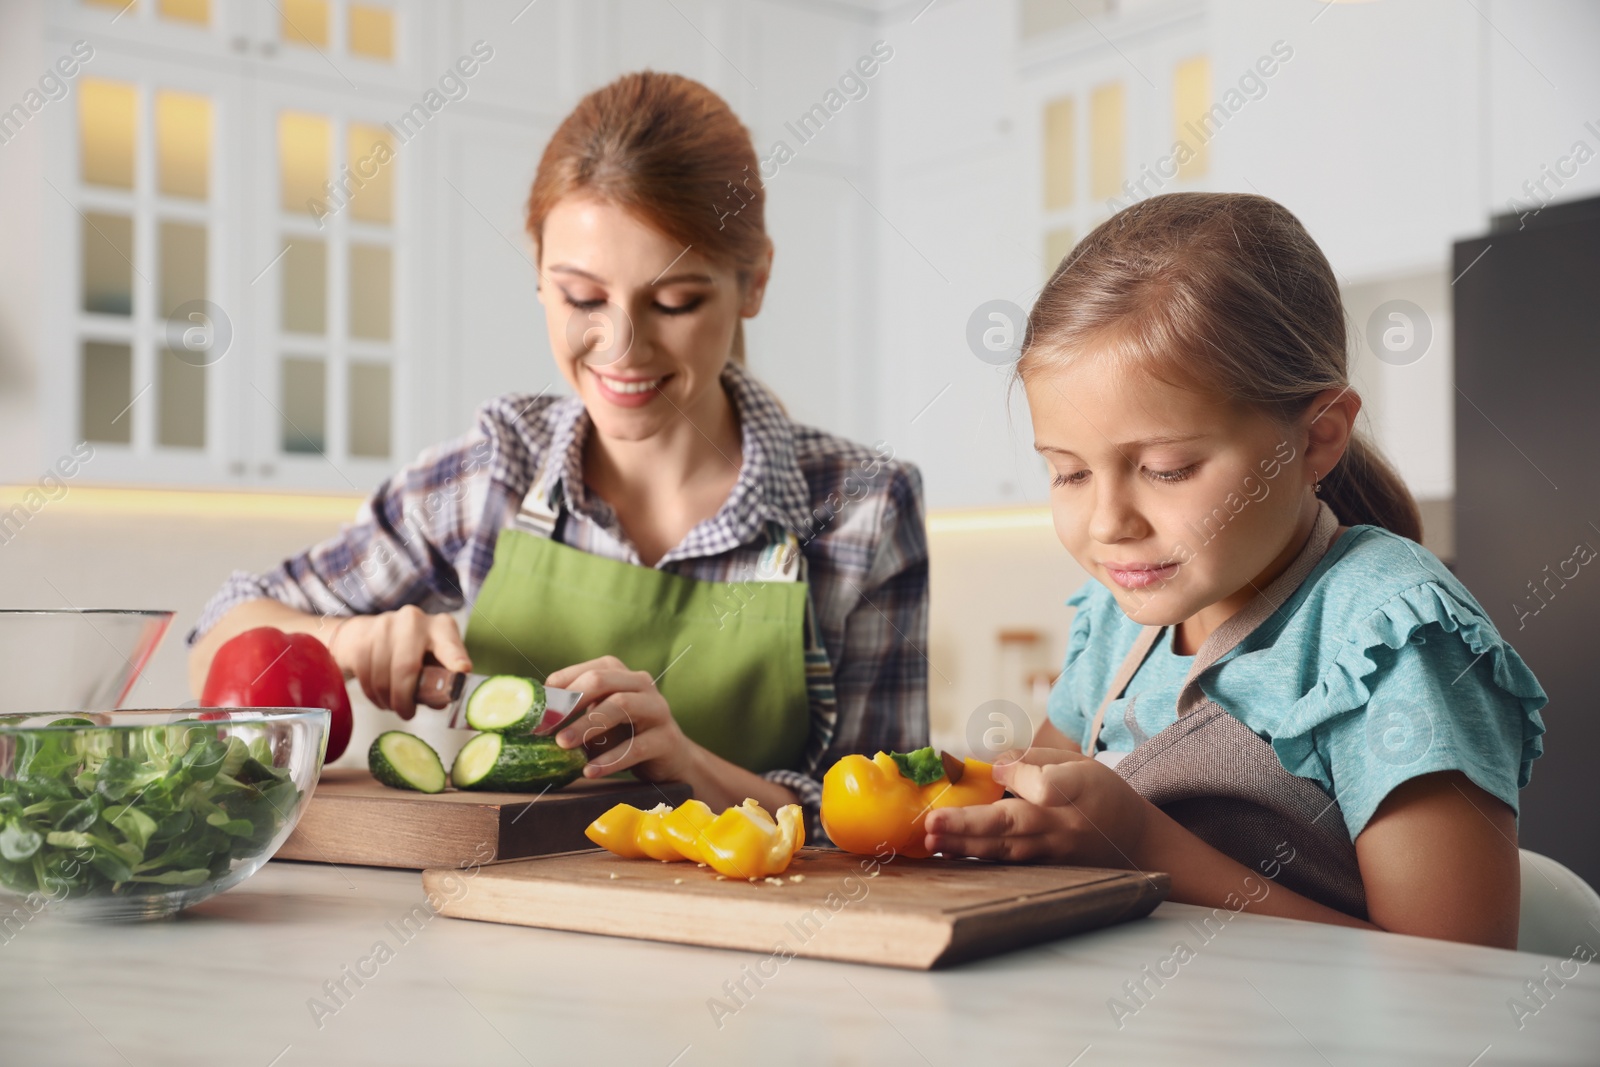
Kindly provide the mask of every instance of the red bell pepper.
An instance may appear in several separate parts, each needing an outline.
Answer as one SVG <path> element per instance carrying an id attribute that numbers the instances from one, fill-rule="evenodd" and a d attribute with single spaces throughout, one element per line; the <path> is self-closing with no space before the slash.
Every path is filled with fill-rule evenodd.
<path id="1" fill-rule="evenodd" d="M 213 659 L 199 703 L 207 707 L 289 707 L 324 708 L 331 713 L 324 764 L 338 759 L 350 742 L 353 718 L 343 672 L 322 642 L 308 633 L 287 634 L 273 627 L 259 627 L 236 635 L 221 646 Z"/>

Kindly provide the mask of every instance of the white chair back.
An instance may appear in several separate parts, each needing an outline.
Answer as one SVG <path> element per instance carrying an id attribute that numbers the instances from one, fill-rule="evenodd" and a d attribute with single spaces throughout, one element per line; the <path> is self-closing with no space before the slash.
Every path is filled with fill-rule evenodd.
<path id="1" fill-rule="evenodd" d="M 1566 958 L 1574 955 L 1581 944 L 1590 953 L 1600 950 L 1600 895 L 1573 871 L 1549 857 L 1523 849 L 1521 853 L 1521 899 L 1518 950 Z"/>

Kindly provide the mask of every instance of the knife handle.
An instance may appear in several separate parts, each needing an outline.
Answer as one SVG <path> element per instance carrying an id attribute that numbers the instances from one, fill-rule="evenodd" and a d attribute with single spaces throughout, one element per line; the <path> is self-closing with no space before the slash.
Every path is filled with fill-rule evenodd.
<path id="1" fill-rule="evenodd" d="M 433 708 L 445 708 L 459 700 L 466 681 L 465 673 L 451 671 L 441 665 L 431 664 L 423 667 L 418 679 L 415 696 L 418 702 Z"/>

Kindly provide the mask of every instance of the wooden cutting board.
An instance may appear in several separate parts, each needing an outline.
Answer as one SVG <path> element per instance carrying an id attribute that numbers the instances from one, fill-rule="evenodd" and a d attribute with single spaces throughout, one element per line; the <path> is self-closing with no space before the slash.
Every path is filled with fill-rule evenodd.
<path id="1" fill-rule="evenodd" d="M 760 952 L 784 963 L 789 955 L 919 969 L 970 960 L 1147 915 L 1168 893 L 1168 875 L 1069 866 L 1007 865 L 960 859 L 892 857 L 881 863 L 873 857 L 808 846 L 795 856 L 780 882 L 718 879 L 714 871 L 691 864 L 622 859 L 597 848 L 480 868 L 465 881 L 457 870 L 424 870 L 424 888 L 442 902 L 441 914 L 455 917 Z"/>
<path id="2" fill-rule="evenodd" d="M 517 859 L 590 847 L 583 828 L 615 803 L 626 802 L 645 809 L 664 801 L 675 806 L 691 795 L 687 784 L 656 785 L 635 780 L 580 779 L 545 795 L 448 790 L 431 795 L 388 788 L 376 782 L 366 770 L 355 768 L 325 770 L 300 821 L 275 858 L 332 863 L 419 869 L 431 867 L 459 868 L 501 859 Z"/>

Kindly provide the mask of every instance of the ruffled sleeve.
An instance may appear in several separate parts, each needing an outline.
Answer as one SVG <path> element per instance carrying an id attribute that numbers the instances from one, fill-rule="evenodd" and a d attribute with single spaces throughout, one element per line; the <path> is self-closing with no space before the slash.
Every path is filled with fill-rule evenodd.
<path id="1" fill-rule="evenodd" d="M 1096 590 L 1104 587 L 1089 578 L 1064 604 L 1075 609 L 1061 673 L 1051 690 L 1047 703 L 1047 714 L 1050 722 L 1065 735 L 1076 740 L 1082 745 L 1086 739 L 1092 710 L 1086 707 L 1080 695 L 1082 688 L 1078 673 L 1072 669 L 1089 645 L 1093 612 L 1088 602 Z"/>
<path id="2" fill-rule="evenodd" d="M 1286 770 L 1316 780 L 1338 800 L 1353 841 L 1389 792 L 1406 780 L 1436 771 L 1457 770 L 1516 811 L 1518 790 L 1529 782 L 1532 762 L 1542 753 L 1544 726 L 1539 711 L 1548 701 L 1544 690 L 1519 654 L 1504 640 L 1464 588 L 1458 593 L 1439 581 L 1427 581 L 1399 591 L 1351 627 L 1313 686 L 1289 708 L 1272 732 L 1271 742 Z"/>

